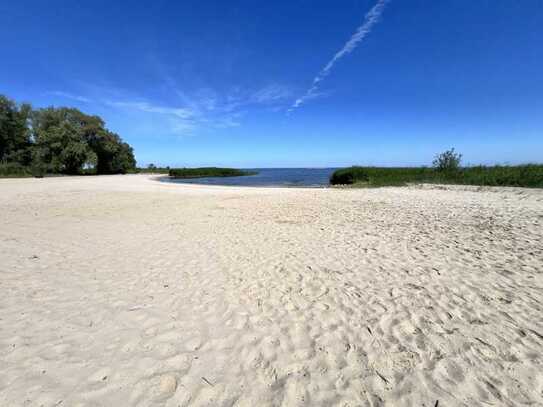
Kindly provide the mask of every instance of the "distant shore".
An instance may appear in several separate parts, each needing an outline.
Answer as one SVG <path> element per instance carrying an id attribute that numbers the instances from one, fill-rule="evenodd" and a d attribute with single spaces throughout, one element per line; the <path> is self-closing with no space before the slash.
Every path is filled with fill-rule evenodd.
<path id="1" fill-rule="evenodd" d="M 168 171 L 168 176 L 172 178 L 194 178 L 217 177 L 234 177 L 255 175 L 259 172 L 255 171 L 242 170 L 231 168 L 209 167 L 201 167 L 197 168 L 173 168 Z"/>

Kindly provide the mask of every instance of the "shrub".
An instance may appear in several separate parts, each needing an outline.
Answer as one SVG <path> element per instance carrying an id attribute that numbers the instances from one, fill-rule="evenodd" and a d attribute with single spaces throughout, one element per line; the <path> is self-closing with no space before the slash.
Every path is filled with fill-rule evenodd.
<path id="1" fill-rule="evenodd" d="M 348 168 L 337 170 L 333 173 L 330 179 L 330 183 L 333 185 L 343 185 L 352 184 L 358 182 L 368 182 L 369 178 L 368 173 L 366 168 L 353 166 Z"/>
<path id="2" fill-rule="evenodd" d="M 436 170 L 440 172 L 447 172 L 451 173 L 459 170 L 462 157 L 462 154 L 456 153 L 454 148 L 453 148 L 442 153 L 437 155 L 433 161 L 433 165 Z"/>
<path id="3" fill-rule="evenodd" d="M 7 162 L 1 163 L 0 161 L 0 177 L 20 177 L 31 176 L 31 169 L 18 163 L 12 162 Z"/>

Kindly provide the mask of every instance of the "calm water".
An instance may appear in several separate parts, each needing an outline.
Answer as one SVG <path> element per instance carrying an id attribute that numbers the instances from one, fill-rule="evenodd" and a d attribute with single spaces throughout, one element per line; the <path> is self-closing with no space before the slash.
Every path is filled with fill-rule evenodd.
<path id="1" fill-rule="evenodd" d="M 329 185 L 329 177 L 336 168 L 320 168 L 316 169 L 306 168 L 277 168 L 273 169 L 250 169 L 258 172 L 258 175 L 235 177 L 216 177 L 189 179 L 174 179 L 164 178 L 163 180 L 167 182 L 200 184 L 215 185 L 240 186 L 291 187 L 324 187 Z"/>

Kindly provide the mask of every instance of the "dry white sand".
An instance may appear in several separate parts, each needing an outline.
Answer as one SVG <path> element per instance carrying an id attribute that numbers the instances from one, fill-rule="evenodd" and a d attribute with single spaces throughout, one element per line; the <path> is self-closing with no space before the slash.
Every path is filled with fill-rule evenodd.
<path id="1" fill-rule="evenodd" d="M 141 176 L 127 176 L 0 180 L 0 406 L 378 406 L 492 406 L 543 405 L 543 191 L 519 189 L 389 188 L 366 190 L 233 188 L 163 184 Z"/>

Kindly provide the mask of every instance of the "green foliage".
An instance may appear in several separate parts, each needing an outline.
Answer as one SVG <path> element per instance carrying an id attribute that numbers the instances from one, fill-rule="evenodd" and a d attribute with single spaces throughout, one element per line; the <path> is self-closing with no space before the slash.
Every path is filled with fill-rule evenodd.
<path id="1" fill-rule="evenodd" d="M 28 149 L 31 143 L 30 138 L 30 130 L 28 124 L 31 111 L 30 105 L 26 104 L 18 105 L 13 101 L 0 94 L 0 162 L 16 162 L 24 166 L 29 164 L 30 160 L 30 153 Z"/>
<path id="2" fill-rule="evenodd" d="M 85 114 L 74 108 L 49 108 L 34 110 L 28 105 L 23 104 L 19 106 L 9 99 L 0 95 L 0 162 L 15 163 L 27 167 L 29 172 L 37 176 L 42 176 L 48 173 L 81 174 L 101 174 L 124 173 L 135 170 L 136 164 L 132 148 L 116 134 L 109 131 L 100 117 Z"/>
<path id="3" fill-rule="evenodd" d="M 135 172 L 140 173 L 163 174 L 169 174 L 170 169 L 169 165 L 168 167 L 158 167 L 152 164 L 151 164 L 146 168 L 137 168 L 136 167 Z"/>
<path id="4" fill-rule="evenodd" d="M 352 184 L 356 182 L 368 182 L 369 180 L 368 168 L 354 166 L 354 167 L 336 170 L 332 175 L 330 181 L 332 185 L 342 184 L 346 185 L 348 184 Z"/>
<path id="5" fill-rule="evenodd" d="M 539 188 L 543 188 L 543 165 L 530 164 L 525 165 L 511 166 L 477 166 L 462 169 L 456 178 L 456 182 L 461 184 L 499 186 L 534 187 Z"/>
<path id="6" fill-rule="evenodd" d="M 3 163 L 0 163 L 0 177 L 26 177 L 32 175 L 30 169 L 18 163 L 14 162 L 7 162 Z"/>
<path id="7" fill-rule="evenodd" d="M 370 167 L 351 167 L 349 168 L 341 169 L 334 172 L 331 177 L 330 182 L 332 185 L 343 184 L 357 184 L 361 186 L 405 185 L 408 182 L 418 182 L 436 176 L 435 170 L 424 167 L 412 168 L 408 167 L 400 168 Z"/>
<path id="8" fill-rule="evenodd" d="M 332 174 L 330 181 L 331 185 L 344 184 L 352 184 L 360 186 L 399 186 L 411 183 L 434 183 L 491 186 L 543 187 L 543 165 L 528 164 L 516 166 L 480 166 L 459 168 L 455 171 L 443 171 L 435 168 L 419 167 L 392 168 L 376 167 L 352 167 L 338 170 Z"/>
<path id="9" fill-rule="evenodd" d="M 180 178 L 191 178 L 214 177 L 225 177 L 240 176 L 255 175 L 256 172 L 247 171 L 243 170 L 228 168 L 208 167 L 204 167 L 200 168 L 189 168 L 169 169 L 169 177 Z"/>
<path id="10" fill-rule="evenodd" d="M 132 149 L 128 144 L 123 142 L 118 135 L 107 130 L 93 135 L 89 143 L 93 149 L 97 156 L 97 173 L 102 174 L 126 173 L 135 169 L 136 163 Z"/>
<path id="11" fill-rule="evenodd" d="M 437 155 L 433 161 L 433 165 L 437 172 L 446 172 L 450 173 L 457 172 L 460 168 L 462 154 L 456 153 L 454 148 L 451 149 Z"/>

